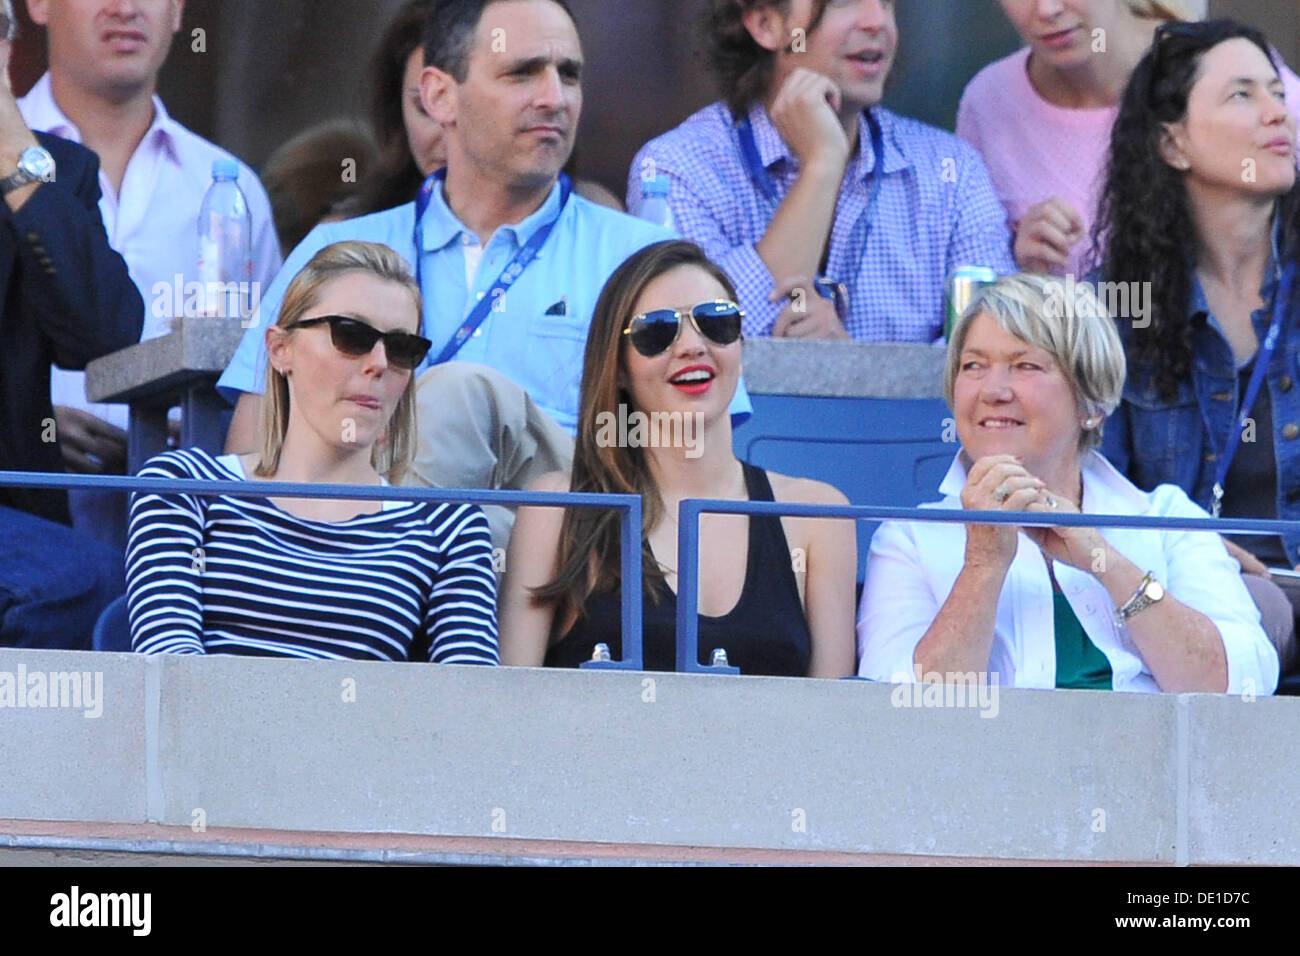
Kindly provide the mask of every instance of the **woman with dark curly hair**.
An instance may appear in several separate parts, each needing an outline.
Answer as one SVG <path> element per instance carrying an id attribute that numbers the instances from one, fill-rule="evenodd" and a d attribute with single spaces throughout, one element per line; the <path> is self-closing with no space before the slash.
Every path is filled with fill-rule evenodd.
<path id="1" fill-rule="evenodd" d="M 1300 263 L 1300 199 L 1295 160 L 1297 120 L 1288 109 L 1278 70 L 1265 37 L 1247 25 L 1225 20 L 1165 25 L 1131 77 L 1114 130 L 1107 178 L 1093 237 L 1105 279 L 1150 304 L 1136 315 L 1116 315 L 1131 369 L 1121 405 L 1106 429 L 1106 455 L 1141 488 L 1170 482 L 1183 488 L 1199 505 L 1225 516 L 1300 519 L 1300 303 L 1294 283 Z M 1299 536 L 1243 538 L 1229 546 L 1246 571 L 1264 575 L 1266 565 L 1290 568 L 1300 563 Z"/>

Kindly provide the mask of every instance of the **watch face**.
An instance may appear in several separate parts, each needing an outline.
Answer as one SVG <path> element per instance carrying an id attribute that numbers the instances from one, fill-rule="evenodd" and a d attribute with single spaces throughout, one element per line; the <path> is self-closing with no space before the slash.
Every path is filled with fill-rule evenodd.
<path id="1" fill-rule="evenodd" d="M 34 178 L 46 182 L 53 181 L 55 173 L 55 163 L 50 153 L 42 147 L 30 147 L 23 152 L 18 167 Z"/>
<path id="2" fill-rule="evenodd" d="M 1148 586 L 1146 590 L 1146 594 L 1149 599 L 1154 602 L 1162 600 L 1165 595 L 1164 587 L 1157 581 L 1153 580 Z"/>

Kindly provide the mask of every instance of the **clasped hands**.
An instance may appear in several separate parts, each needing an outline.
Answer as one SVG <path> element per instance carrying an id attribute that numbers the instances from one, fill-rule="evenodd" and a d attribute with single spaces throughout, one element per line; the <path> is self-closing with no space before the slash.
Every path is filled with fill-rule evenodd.
<path id="1" fill-rule="evenodd" d="M 1095 527 L 1021 527 L 1014 525 L 988 525 L 972 524 L 967 527 L 966 561 L 970 564 L 1007 569 L 1016 555 L 1018 534 L 1021 530 L 1039 547 L 1045 557 L 1093 574 L 1110 564 L 1103 558 L 1110 553 L 1110 546 Z M 1023 460 L 1011 455 L 993 455 L 978 459 L 971 468 L 960 499 L 966 510 L 1021 512 L 1044 514 L 1081 514 L 1077 503 L 1054 492 L 1024 467 Z"/>

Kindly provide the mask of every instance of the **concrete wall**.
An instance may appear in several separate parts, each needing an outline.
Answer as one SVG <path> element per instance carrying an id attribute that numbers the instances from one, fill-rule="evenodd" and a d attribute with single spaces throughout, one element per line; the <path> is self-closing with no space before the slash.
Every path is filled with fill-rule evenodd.
<path id="1" fill-rule="evenodd" d="M 102 717 L 88 720 L 80 710 L 0 707 L 0 820 L 89 822 L 349 834 L 418 834 L 444 837 L 962 858 L 1174 863 L 1300 863 L 1300 812 L 1291 798 L 1300 740 L 1277 729 L 1295 725 L 1300 703 L 1293 700 L 1121 695 L 1089 692 L 1002 691 L 995 708 L 901 708 L 892 688 L 860 682 L 279 661 L 228 657 L 190 659 L 0 650 L 0 693 L 7 672 L 85 671 L 102 673 Z"/>

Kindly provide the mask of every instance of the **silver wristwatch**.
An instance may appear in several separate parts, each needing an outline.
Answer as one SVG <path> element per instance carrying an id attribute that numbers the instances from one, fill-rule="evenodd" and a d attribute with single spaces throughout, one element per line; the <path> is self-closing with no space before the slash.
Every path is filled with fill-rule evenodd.
<path id="1" fill-rule="evenodd" d="M 53 157 L 47 149 L 35 145 L 24 150 L 20 157 L 16 172 L 0 180 L 0 195 L 6 195 L 14 190 L 35 182 L 50 182 L 54 180 L 56 165 Z"/>
<path id="2" fill-rule="evenodd" d="M 1166 593 L 1164 588 L 1155 578 L 1153 572 L 1148 572 L 1143 578 L 1134 594 L 1116 611 L 1116 626 L 1123 627 L 1127 621 L 1142 611 L 1164 599 Z"/>

